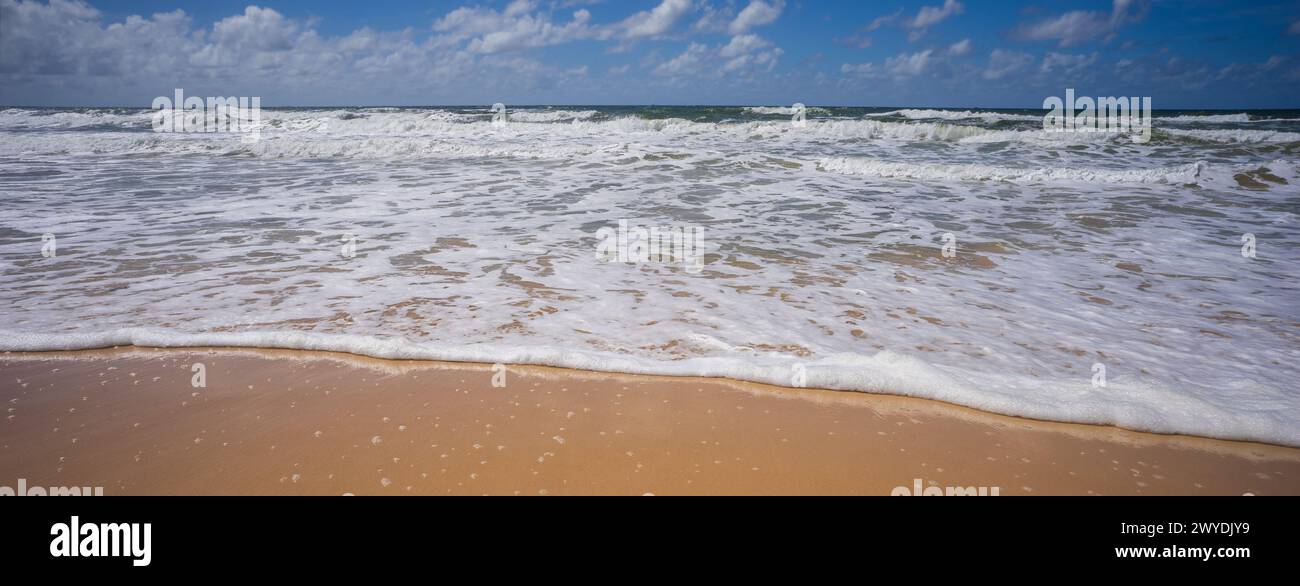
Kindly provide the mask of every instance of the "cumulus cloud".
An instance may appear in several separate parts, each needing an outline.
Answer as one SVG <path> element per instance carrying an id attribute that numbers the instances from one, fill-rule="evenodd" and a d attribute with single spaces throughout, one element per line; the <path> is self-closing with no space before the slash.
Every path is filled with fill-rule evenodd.
<path id="1" fill-rule="evenodd" d="M 1044 57 L 1040 69 L 1041 73 L 1052 73 L 1075 74 L 1093 67 L 1101 57 L 1097 52 L 1087 55 L 1075 55 L 1050 52 Z"/>
<path id="2" fill-rule="evenodd" d="M 938 53 L 934 50 L 925 50 L 912 53 L 905 52 L 886 58 L 882 67 L 870 62 L 857 64 L 845 63 L 840 68 L 840 73 L 846 76 L 864 78 L 891 78 L 897 81 L 901 81 L 923 75 L 930 71 L 937 65 L 946 61 L 943 52 Z"/>
<path id="3" fill-rule="evenodd" d="M 707 0 L 701 0 L 698 6 L 698 10 L 701 15 L 689 29 L 693 32 L 702 32 L 719 33 L 726 32 L 735 16 L 735 11 L 733 6 L 716 7 Z"/>
<path id="4" fill-rule="evenodd" d="M 876 73 L 875 64 L 871 63 L 851 64 L 846 63 L 841 66 L 841 74 L 862 77 L 873 77 Z"/>
<path id="5" fill-rule="evenodd" d="M 0 102 L 17 103 L 121 104 L 145 103 L 180 86 L 192 95 L 277 96 L 279 100 L 299 104 L 377 99 L 426 103 L 454 94 L 457 101 L 475 98 L 481 91 L 485 100 L 507 93 L 511 87 L 541 87 L 569 74 L 528 57 L 491 55 L 519 43 L 507 34 L 526 24 L 539 33 L 537 43 L 555 43 L 566 25 L 551 25 L 526 12 L 536 4 L 516 1 L 502 12 L 454 11 L 436 23 L 436 37 L 420 41 L 411 31 L 379 32 L 364 27 L 342 37 L 322 37 L 309 22 L 290 19 L 272 9 L 251 6 L 208 27 L 196 28 L 191 18 L 182 11 L 127 17 L 119 22 L 105 23 L 103 14 L 81 0 L 54 0 L 48 3 L 23 0 L 0 0 Z M 586 19 L 579 14 L 573 21 L 585 27 Z"/>
<path id="6" fill-rule="evenodd" d="M 166 53 L 169 49 L 180 48 L 192 50 L 197 46 L 185 36 L 190 27 L 190 18 L 180 11 L 156 14 L 151 18 L 134 16 L 105 28 L 99 25 L 101 12 L 80 0 L 59 0 L 48 3 L 0 0 L 0 74 L 54 76 L 107 76 L 135 72 L 157 72 L 176 65 L 183 55 Z"/>
<path id="7" fill-rule="evenodd" d="M 909 54 L 904 53 L 887 59 L 885 67 L 888 72 L 896 76 L 902 76 L 907 77 L 920 75 L 926 71 L 930 64 L 933 50 L 927 50 L 925 51 Z"/>
<path id="8" fill-rule="evenodd" d="M 902 8 L 891 14 L 881 16 L 876 18 L 863 29 L 867 32 L 874 31 L 885 26 L 897 26 L 909 31 L 908 40 L 914 42 L 920 40 L 926 33 L 929 27 L 936 25 L 953 16 L 961 14 L 965 11 L 965 5 L 957 0 L 945 0 L 942 5 L 926 6 L 921 7 L 915 15 L 906 19 Z"/>
<path id="9" fill-rule="evenodd" d="M 1222 81 L 1227 80 L 1238 83 L 1245 82 L 1257 82 L 1264 79 L 1270 79 L 1276 77 L 1278 70 L 1290 62 L 1289 58 L 1278 55 L 1272 55 L 1264 62 L 1259 64 L 1245 63 L 1234 63 L 1220 69 L 1215 76 L 1215 81 Z M 1283 75 L 1290 81 L 1293 77 L 1291 71 Z"/>
<path id="10" fill-rule="evenodd" d="M 144 104 L 181 86 L 190 95 L 263 96 L 263 105 L 489 103 L 529 98 L 536 102 L 699 99 L 734 100 L 747 87 L 751 96 L 770 96 L 795 85 L 847 100 L 859 99 L 872 80 L 888 79 L 893 101 L 926 102 L 948 94 L 990 99 L 1050 87 L 1091 80 L 1127 88 L 1155 88 L 1171 95 L 1194 95 L 1210 103 L 1224 95 L 1261 96 L 1285 104 L 1287 83 L 1300 80 L 1299 60 L 1288 52 L 1244 55 L 1230 66 L 1207 57 L 1180 58 L 1171 51 L 1117 56 L 1048 46 L 1032 55 L 999 48 L 991 37 L 979 46 L 960 36 L 866 62 L 828 66 L 821 53 L 808 56 L 804 66 L 776 72 L 786 52 L 758 33 L 781 21 L 790 0 L 655 0 L 630 17 L 598 21 L 598 14 L 627 14 L 630 9 L 589 8 L 599 0 L 463 0 L 433 16 L 426 26 L 397 30 L 358 29 L 339 35 L 322 33 L 315 22 L 253 5 L 199 25 L 184 10 L 124 17 L 107 15 L 84 0 L 0 0 L 0 104 Z M 1043 14 L 1010 31 L 1010 38 L 1071 46 L 1103 40 L 1144 17 L 1151 0 L 1112 0 L 1109 10 Z M 968 6 L 955 0 L 928 0 L 919 6 L 882 15 L 836 43 L 869 47 L 871 31 L 887 26 L 915 36 L 952 24 Z M 583 60 L 583 51 L 553 52 L 538 49 L 577 42 L 642 52 L 619 63 Z M 1278 29 L 1300 35 L 1300 24 L 1275 19 L 1258 30 Z M 1193 93 L 1212 84 L 1231 91 L 1198 95 Z M 959 64 L 973 58 L 984 66 L 975 69 Z"/>
<path id="11" fill-rule="evenodd" d="M 617 37 L 631 40 L 656 37 L 666 34 L 675 26 L 677 22 L 694 8 L 691 0 L 664 0 L 652 10 L 636 13 L 610 28 L 605 32 L 604 37 Z"/>
<path id="12" fill-rule="evenodd" d="M 500 53 L 560 44 L 594 36 L 595 32 L 589 25 L 591 17 L 589 10 L 581 9 L 574 12 L 569 22 L 560 24 L 553 21 L 549 13 L 533 12 L 537 7 L 535 0 L 516 0 L 501 11 L 475 6 L 457 8 L 434 23 L 433 30 L 441 34 L 437 42 L 444 44 L 455 44 L 469 39 L 467 50 L 477 53 Z"/>
<path id="13" fill-rule="evenodd" d="M 838 44 L 863 49 L 870 48 L 874 43 L 873 39 L 867 36 L 860 34 L 856 34 L 845 37 L 838 37 L 833 40 Z"/>
<path id="14" fill-rule="evenodd" d="M 948 47 L 948 53 L 953 56 L 963 56 L 969 53 L 972 48 L 972 41 L 969 39 L 965 39 L 953 44 Z"/>
<path id="15" fill-rule="evenodd" d="M 923 6 L 918 13 L 907 25 L 911 28 L 920 29 L 927 28 L 941 22 L 954 15 L 960 14 L 964 12 L 964 5 L 960 2 L 956 0 L 946 0 L 942 6 Z"/>
<path id="16" fill-rule="evenodd" d="M 754 28 L 771 24 L 779 18 L 785 6 L 785 0 L 776 0 L 769 2 L 762 0 L 752 0 L 736 17 L 729 26 L 729 32 L 734 35 L 742 34 Z"/>
<path id="17" fill-rule="evenodd" d="M 701 75 L 713 77 L 750 70 L 771 70 L 785 52 L 757 34 L 736 35 L 726 45 L 712 46 L 693 42 L 685 51 L 673 58 L 656 66 L 652 73 L 659 76 L 672 77 L 697 76 Z"/>
<path id="18" fill-rule="evenodd" d="M 616 23 L 601 25 L 592 24 L 592 14 L 584 8 L 574 11 L 567 22 L 556 18 L 552 10 L 542 7 L 537 0 L 514 0 L 500 11 L 482 6 L 464 6 L 456 9 L 434 22 L 433 29 L 440 36 L 434 42 L 444 45 L 456 45 L 467 42 L 466 49 L 476 53 L 499 53 L 544 47 L 588 39 L 633 41 L 661 37 L 669 34 L 680 20 L 695 9 L 691 0 L 663 0 L 652 9 L 636 13 Z M 571 7 L 579 3 L 567 2 L 560 6 Z"/>
<path id="19" fill-rule="evenodd" d="M 1123 26 L 1140 21 L 1145 17 L 1150 7 L 1149 0 L 1113 0 L 1112 12 L 1108 13 L 1097 11 L 1073 11 L 1032 23 L 1022 24 L 1012 31 L 1013 38 L 1029 41 L 1057 41 L 1060 47 L 1069 47 L 1100 38 L 1107 38 L 1111 36 Z"/>
<path id="20" fill-rule="evenodd" d="M 242 14 L 225 18 L 215 23 L 208 37 L 211 43 L 206 44 L 193 55 L 191 62 L 197 65 L 225 67 L 250 66 L 257 68 L 274 67 L 292 50 L 302 34 L 315 34 L 301 32 L 299 24 L 285 18 L 276 11 L 249 5 Z"/>
<path id="21" fill-rule="evenodd" d="M 1020 72 L 1029 66 L 1034 60 L 1033 55 L 1000 49 L 995 49 L 990 55 L 988 66 L 983 73 L 984 78 L 990 80 L 998 80 Z"/>
<path id="22" fill-rule="evenodd" d="M 867 32 L 871 32 L 879 29 L 885 26 L 896 24 L 903 14 L 903 10 L 901 8 L 892 14 L 880 16 L 876 18 L 865 27 Z"/>

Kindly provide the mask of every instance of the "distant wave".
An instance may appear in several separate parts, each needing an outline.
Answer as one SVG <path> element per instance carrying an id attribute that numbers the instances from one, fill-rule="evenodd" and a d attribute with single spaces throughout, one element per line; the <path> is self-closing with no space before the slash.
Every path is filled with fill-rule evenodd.
<path id="1" fill-rule="evenodd" d="M 1188 122 L 1199 123 L 1248 123 L 1252 121 L 1249 115 L 1245 113 L 1238 114 L 1212 115 L 1183 115 L 1168 117 L 1155 117 L 1156 120 L 1163 121 Z"/>
<path id="2" fill-rule="evenodd" d="M 793 109 L 790 107 L 779 107 L 753 106 L 744 108 L 746 112 L 759 115 L 793 115 Z M 808 107 L 806 110 L 807 113 L 817 113 L 826 114 L 831 111 L 814 107 Z"/>
<path id="3" fill-rule="evenodd" d="M 914 109 L 903 109 L 882 113 L 868 114 L 869 117 L 899 117 L 916 120 L 972 120 L 976 119 L 988 121 L 1041 121 L 1044 116 L 991 112 Z"/>
<path id="4" fill-rule="evenodd" d="M 262 120 L 260 141 L 247 143 L 237 134 L 150 133 L 148 114 L 48 117 L 31 124 L 0 112 L 0 128 L 43 130 L 63 129 L 74 132 L 25 132 L 8 135 L 0 144 L 0 154 L 67 153 L 101 153 L 216 154 L 284 159 L 302 158 L 412 159 L 442 157 L 615 160 L 667 152 L 701 155 L 753 151 L 753 141 L 760 141 L 772 148 L 793 149 L 840 147 L 854 149 L 873 144 L 883 148 L 900 148 L 907 144 L 931 142 L 982 148 L 986 145 L 1030 145 L 1047 149 L 1073 146 L 1141 148 L 1122 135 L 1102 133 L 1049 133 L 1038 130 L 1003 130 L 940 122 L 894 122 L 882 120 L 814 120 L 799 128 L 786 121 L 697 122 L 674 118 L 650 119 L 628 116 L 606 120 L 565 118 L 573 113 L 557 112 L 535 117 L 560 123 L 517 121 L 499 129 L 475 114 L 441 112 L 362 113 L 348 111 L 273 113 Z M 1300 143 L 1300 133 L 1242 129 L 1157 129 L 1154 145 L 1281 144 Z M 136 132 L 111 132 L 114 123 Z"/>
<path id="5" fill-rule="evenodd" d="M 887 112 L 868 114 L 871 118 L 884 118 L 895 117 L 916 120 L 980 120 L 993 122 L 1004 121 L 1041 121 L 1045 115 L 1004 113 L 987 111 L 916 109 L 902 109 Z M 1247 113 L 1235 113 L 1233 114 L 1154 116 L 1153 121 L 1160 122 L 1214 124 L 1239 124 L 1300 121 L 1296 118 L 1272 118 L 1254 117 Z"/>
<path id="6" fill-rule="evenodd" d="M 1300 133 L 1262 130 L 1225 129 L 1221 130 L 1192 130 L 1170 129 L 1165 128 L 1160 131 L 1170 136 L 1207 142 L 1228 143 L 1291 143 L 1300 142 Z"/>
<path id="7" fill-rule="evenodd" d="M 1233 183 L 1237 174 L 1256 171 L 1259 167 L 1240 168 L 1200 162 L 1174 167 L 1154 169 L 1118 169 L 1059 167 L 1018 168 L 973 164 L 933 164 L 892 162 L 866 158 L 823 158 L 816 166 L 823 171 L 885 179 L 962 182 L 975 181 L 1048 184 L 1069 183 L 1204 185 Z M 1277 162 L 1266 168 L 1273 173 L 1280 173 L 1294 179 L 1297 169 L 1295 164 Z"/>
<path id="8" fill-rule="evenodd" d="M 589 120 L 600 114 L 595 110 L 574 111 L 562 110 L 547 111 L 529 110 L 518 110 L 509 113 L 509 120 L 513 121 L 542 123 L 547 122 L 558 122 L 580 120 Z"/>
<path id="9" fill-rule="evenodd" d="M 1154 118 L 1159 121 L 1189 123 L 1218 124 L 1278 123 L 1283 122 L 1300 122 L 1300 118 L 1273 118 L 1245 113 L 1235 114 L 1207 115 L 1183 115 L 1167 117 L 1158 116 Z"/>

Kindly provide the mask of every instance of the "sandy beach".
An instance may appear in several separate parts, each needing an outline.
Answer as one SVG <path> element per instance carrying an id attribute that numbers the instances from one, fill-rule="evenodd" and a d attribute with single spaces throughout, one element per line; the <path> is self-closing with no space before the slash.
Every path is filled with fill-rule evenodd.
<path id="1" fill-rule="evenodd" d="M 305 495 L 568 495 L 803 494 L 888 495 L 901 488 L 983 488 L 1001 495 L 1300 495 L 1300 450 L 1270 445 L 1140 433 L 1107 427 L 1041 422 L 989 414 L 934 401 L 858 393 L 783 388 L 722 380 L 619 375 L 536 367 L 507 367 L 503 376 L 490 365 L 380 360 L 328 353 L 222 349 L 169 350 L 121 348 L 78 352 L 7 354 L 0 356 L 0 396 L 7 417 L 0 425 L 0 483 L 12 487 L 21 477 L 28 486 L 102 486 L 106 495 L 234 494 Z M 196 381 L 195 364 L 202 364 L 204 380 Z"/>

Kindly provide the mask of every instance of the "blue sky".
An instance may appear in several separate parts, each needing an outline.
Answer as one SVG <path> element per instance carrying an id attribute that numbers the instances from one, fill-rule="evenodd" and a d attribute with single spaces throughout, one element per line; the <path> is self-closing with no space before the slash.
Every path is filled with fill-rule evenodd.
<path id="1" fill-rule="evenodd" d="M 351 0 L 338 2 L 298 0 L 180 2 L 176 0 L 0 0 L 0 103 L 12 105 L 144 105 L 180 86 L 191 95 L 261 96 L 265 105 L 619 104 L 789 104 L 966 107 L 1039 107 L 1044 98 L 1074 88 L 1084 95 L 1151 96 L 1157 108 L 1300 108 L 1300 2 L 1259 0 L 924 0 L 913 1 L 757 0 L 519 0 L 477 1 Z"/>

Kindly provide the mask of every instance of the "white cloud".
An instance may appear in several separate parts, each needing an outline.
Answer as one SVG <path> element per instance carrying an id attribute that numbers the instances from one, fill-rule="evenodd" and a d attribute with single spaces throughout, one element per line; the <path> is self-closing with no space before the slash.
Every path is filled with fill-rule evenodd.
<path id="1" fill-rule="evenodd" d="M 586 9 L 579 9 L 573 13 L 571 21 L 561 24 L 554 23 L 549 14 L 531 12 L 537 8 L 535 0 L 515 0 L 501 12 L 481 7 L 462 7 L 454 10 L 434 23 L 433 30 L 441 34 L 437 42 L 446 45 L 453 45 L 469 39 L 467 50 L 477 53 L 500 53 L 560 44 L 591 37 L 595 34 L 589 25 L 591 15 Z"/>
<path id="2" fill-rule="evenodd" d="M 769 42 L 754 34 L 735 36 L 731 40 L 726 46 L 722 47 L 719 53 L 723 58 L 731 58 L 749 53 L 770 46 Z"/>
<path id="3" fill-rule="evenodd" d="M 612 27 L 606 36 L 615 36 L 627 39 L 636 39 L 656 37 L 668 33 L 682 17 L 693 9 L 692 0 L 663 0 L 660 4 L 650 11 L 643 11 L 629 17 Z"/>
<path id="4" fill-rule="evenodd" d="M 321 37 L 310 21 L 294 20 L 270 9 L 251 6 L 206 28 L 195 28 L 192 19 L 182 11 L 126 18 L 106 24 L 104 15 L 80 0 L 57 0 L 49 3 L 0 0 L 0 100 L 38 104 L 148 103 L 180 86 L 190 95 L 261 96 L 268 107 L 276 101 L 304 105 L 347 102 L 430 103 L 440 99 L 459 101 L 480 99 L 490 102 L 521 88 L 554 87 L 554 79 L 583 75 L 583 64 L 569 62 L 560 69 L 526 57 L 506 57 L 490 53 L 520 43 L 508 34 L 520 28 L 537 33 L 537 39 L 523 43 L 552 43 L 566 35 L 564 28 L 528 12 L 536 3 L 518 1 L 503 11 L 454 11 L 438 21 L 434 37 L 421 41 L 414 31 L 379 32 L 365 27 L 339 37 Z M 586 20 L 580 12 L 574 22 L 585 27 Z"/>
<path id="5" fill-rule="evenodd" d="M 960 14 L 964 12 L 964 5 L 960 2 L 956 0 L 946 0 L 942 6 L 926 6 L 922 7 L 917 15 L 908 24 L 909 28 L 924 29 L 939 23 L 954 15 Z"/>
<path id="6" fill-rule="evenodd" d="M 776 0 L 769 2 L 762 0 L 752 0 L 736 17 L 729 26 L 729 32 L 734 35 L 742 34 L 754 28 L 771 24 L 779 18 L 785 6 L 785 0 Z"/>
<path id="7" fill-rule="evenodd" d="M 1041 73 L 1060 73 L 1066 75 L 1078 75 L 1095 66 L 1100 58 L 1099 52 L 1086 55 L 1074 55 L 1051 52 L 1044 57 L 1040 69 Z"/>
<path id="8" fill-rule="evenodd" d="M 855 34 L 847 37 L 838 37 L 834 39 L 835 42 L 842 45 L 854 47 L 861 49 L 870 48 L 874 42 L 872 38 L 861 34 Z"/>
<path id="9" fill-rule="evenodd" d="M 845 75 L 852 75 L 862 77 L 874 77 L 876 73 L 875 63 L 850 64 L 846 63 L 841 66 L 841 73 Z"/>
<path id="10" fill-rule="evenodd" d="M 514 20 L 508 28 L 491 32 L 470 43 L 469 50 L 482 53 L 493 53 L 560 44 L 587 37 L 590 33 L 588 26 L 590 14 L 586 9 L 575 11 L 571 21 L 563 25 L 557 25 L 542 16 L 533 16 L 525 15 Z"/>
<path id="11" fill-rule="evenodd" d="M 718 76 L 750 69 L 762 69 L 771 70 L 785 52 L 756 34 L 734 36 L 727 44 L 714 47 L 698 43 L 692 43 L 687 50 L 672 59 L 661 64 L 654 69 L 653 73 L 658 76 L 677 77 L 700 75 Z"/>
<path id="12" fill-rule="evenodd" d="M 674 77 L 698 72 L 705 61 L 710 51 L 709 46 L 698 43 L 691 43 L 687 50 L 672 59 L 657 66 L 653 71 L 654 75 Z"/>
<path id="13" fill-rule="evenodd" d="M 719 33 L 726 32 L 735 14 L 734 6 L 729 6 L 722 8 L 716 8 L 707 0 L 701 0 L 698 9 L 702 14 L 691 27 L 691 32 L 700 32 Z"/>
<path id="14" fill-rule="evenodd" d="M 869 32 L 877 30 L 887 25 L 895 24 L 902 15 L 903 10 L 901 8 L 893 14 L 877 17 L 865 28 Z"/>
<path id="15" fill-rule="evenodd" d="M 0 74 L 21 75 L 39 75 L 51 80 L 63 76 L 106 76 L 166 72 L 172 68 L 185 66 L 188 57 L 199 45 L 187 37 L 190 27 L 190 18 L 181 11 L 156 14 L 151 18 L 134 16 L 105 28 L 98 24 L 103 14 L 84 2 L 67 0 L 47 3 L 0 0 Z"/>
<path id="16" fill-rule="evenodd" d="M 969 53 L 972 48 L 972 41 L 969 39 L 965 39 L 949 46 L 948 53 L 953 56 L 963 56 Z"/>
<path id="17" fill-rule="evenodd" d="M 915 77 L 925 74 L 937 63 L 941 63 L 945 60 L 943 51 L 937 55 L 935 50 L 926 50 L 913 53 L 902 53 L 886 59 L 882 68 L 871 62 L 856 64 L 845 63 L 841 66 L 840 71 L 842 75 L 866 78 L 874 78 L 888 76 L 898 79 Z M 968 39 L 955 44 L 946 51 L 947 55 L 962 54 L 969 51 L 971 43 Z"/>
<path id="18" fill-rule="evenodd" d="M 1097 11 L 1071 11 L 1056 17 L 1029 24 L 1023 24 L 1013 31 L 1012 36 L 1021 40 L 1038 41 L 1057 41 L 1061 47 L 1073 46 L 1095 39 L 1112 35 L 1120 28 L 1144 18 L 1149 8 L 1149 0 L 1113 0 L 1112 10 L 1109 14 Z"/>
<path id="19" fill-rule="evenodd" d="M 911 54 L 901 54 L 887 59 L 885 66 L 889 73 L 898 76 L 914 76 L 919 75 L 925 72 L 931 62 L 932 50 L 928 50 Z"/>
<path id="20" fill-rule="evenodd" d="M 1034 59 L 1031 55 L 996 48 L 990 55 L 988 66 L 983 73 L 984 79 L 995 80 L 1000 79 L 1021 71 L 1030 65 Z"/>
<path id="21" fill-rule="evenodd" d="M 865 28 L 868 33 L 887 25 L 896 25 L 908 30 L 908 41 L 915 42 L 924 37 L 929 27 L 936 25 L 953 16 L 961 14 L 966 10 L 964 4 L 957 0 L 945 0 L 942 5 L 930 6 L 923 6 L 916 15 L 910 18 L 903 18 L 903 10 L 901 9 L 892 14 L 877 17 Z"/>

